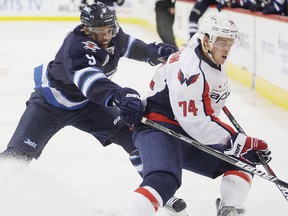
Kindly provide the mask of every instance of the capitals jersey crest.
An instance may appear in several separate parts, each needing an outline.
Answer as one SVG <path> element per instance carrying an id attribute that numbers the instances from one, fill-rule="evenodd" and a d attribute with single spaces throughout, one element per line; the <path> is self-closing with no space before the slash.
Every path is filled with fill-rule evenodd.
<path id="1" fill-rule="evenodd" d="M 188 86 L 196 82 L 199 77 L 200 73 L 199 73 L 195 75 L 193 75 L 189 77 L 185 77 L 182 71 L 180 70 L 179 69 L 178 76 L 178 80 L 180 81 L 181 85 L 185 82 L 187 86 Z"/>

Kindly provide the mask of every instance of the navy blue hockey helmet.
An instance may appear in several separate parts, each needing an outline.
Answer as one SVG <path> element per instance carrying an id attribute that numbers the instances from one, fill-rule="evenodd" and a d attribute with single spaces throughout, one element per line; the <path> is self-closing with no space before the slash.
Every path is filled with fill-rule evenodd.
<path id="1" fill-rule="evenodd" d="M 94 27 L 111 26 L 116 25 L 116 18 L 114 14 L 107 6 L 100 2 L 98 2 L 91 5 L 85 5 L 81 11 L 80 18 L 81 22 L 86 26 L 90 27 Z"/>

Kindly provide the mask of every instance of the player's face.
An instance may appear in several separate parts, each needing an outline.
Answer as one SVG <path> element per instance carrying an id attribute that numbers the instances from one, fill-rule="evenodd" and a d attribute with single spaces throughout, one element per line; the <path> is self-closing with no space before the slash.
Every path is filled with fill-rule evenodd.
<path id="1" fill-rule="evenodd" d="M 217 37 L 216 41 L 213 43 L 211 51 L 213 58 L 213 59 L 218 65 L 223 64 L 226 60 L 231 49 L 234 43 L 234 39 L 229 38 Z"/>
<path id="2" fill-rule="evenodd" d="M 91 29 L 93 39 L 97 41 L 103 48 L 107 48 L 109 43 L 114 35 L 116 29 L 111 26 L 105 26 L 103 27 L 95 27 Z"/>

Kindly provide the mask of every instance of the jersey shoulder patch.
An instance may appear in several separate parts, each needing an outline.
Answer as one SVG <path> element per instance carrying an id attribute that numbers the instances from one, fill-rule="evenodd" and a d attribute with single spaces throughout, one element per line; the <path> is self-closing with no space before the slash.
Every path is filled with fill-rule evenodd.
<path id="1" fill-rule="evenodd" d="M 100 46 L 99 48 L 98 46 L 95 42 L 91 41 L 87 40 L 89 41 L 84 41 L 82 42 L 83 46 L 84 49 L 86 50 L 90 50 L 95 53 L 96 53 L 97 50 L 101 50 Z"/>

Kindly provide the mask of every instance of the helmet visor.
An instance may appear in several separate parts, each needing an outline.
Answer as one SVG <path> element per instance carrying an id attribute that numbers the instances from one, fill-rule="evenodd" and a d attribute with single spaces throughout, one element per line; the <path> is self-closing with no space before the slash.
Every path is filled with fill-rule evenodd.
<path id="1" fill-rule="evenodd" d="M 213 46 L 218 48 L 222 50 L 233 50 L 237 49 L 240 45 L 240 41 L 239 37 L 235 38 L 236 39 L 228 38 L 230 39 L 226 38 L 226 39 L 221 37 L 217 37 L 217 38 L 213 44 Z"/>
<path id="2" fill-rule="evenodd" d="M 113 26 L 96 27 L 89 27 L 89 31 L 92 33 L 94 33 L 100 36 L 111 35 L 113 37 L 115 37 L 116 36 L 118 31 L 117 27 L 114 26 L 116 25 L 111 25 Z"/>

